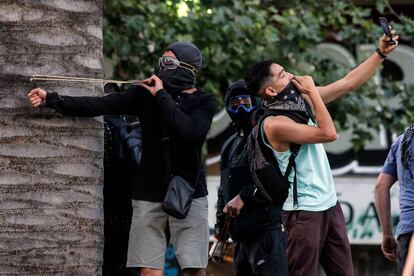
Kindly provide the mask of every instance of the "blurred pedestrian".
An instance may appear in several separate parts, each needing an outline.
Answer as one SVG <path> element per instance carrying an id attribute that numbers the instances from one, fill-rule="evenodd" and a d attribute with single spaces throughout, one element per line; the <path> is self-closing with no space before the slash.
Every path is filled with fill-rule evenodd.
<path id="1" fill-rule="evenodd" d="M 383 236 L 381 247 L 384 256 L 391 261 L 397 263 L 397 269 L 398 275 L 401 275 L 405 265 L 410 247 L 414 247 L 411 242 L 414 231 L 414 159 L 414 140 L 412 139 L 414 134 L 414 124 L 411 124 L 405 132 L 397 138 L 392 145 L 382 170 L 377 179 L 375 190 L 376 206 L 380 219 Z M 391 225 L 390 189 L 398 179 L 399 185 L 399 203 L 401 212 L 396 232 L 397 242 L 394 236 Z M 414 260 L 411 258 L 407 264 L 406 271 L 412 270 Z M 410 255 L 414 254 L 412 249 Z"/>

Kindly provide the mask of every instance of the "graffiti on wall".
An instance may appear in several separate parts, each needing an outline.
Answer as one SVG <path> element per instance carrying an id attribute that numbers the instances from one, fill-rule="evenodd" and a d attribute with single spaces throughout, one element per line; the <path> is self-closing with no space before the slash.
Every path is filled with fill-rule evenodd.
<path id="1" fill-rule="evenodd" d="M 349 239 L 352 244 L 381 244 L 382 236 L 379 217 L 375 205 L 375 199 L 374 192 L 376 177 L 366 177 L 362 178 L 354 177 L 335 177 L 338 200 L 341 205 L 344 215 Z M 391 211 L 392 225 L 394 230 L 398 222 L 399 210 L 398 198 L 399 194 L 398 183 L 395 183 L 391 190 Z"/>

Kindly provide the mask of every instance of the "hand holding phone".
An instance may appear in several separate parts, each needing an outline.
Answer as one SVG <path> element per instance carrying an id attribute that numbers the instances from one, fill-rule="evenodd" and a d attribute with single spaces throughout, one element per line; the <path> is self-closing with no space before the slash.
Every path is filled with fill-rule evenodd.
<path id="1" fill-rule="evenodd" d="M 394 40 L 393 41 L 393 36 L 391 32 L 391 28 L 386 18 L 384 17 L 379 17 L 379 21 L 382 28 L 386 36 L 387 36 L 391 39 L 388 42 L 389 45 L 394 45 L 396 44 Z"/>

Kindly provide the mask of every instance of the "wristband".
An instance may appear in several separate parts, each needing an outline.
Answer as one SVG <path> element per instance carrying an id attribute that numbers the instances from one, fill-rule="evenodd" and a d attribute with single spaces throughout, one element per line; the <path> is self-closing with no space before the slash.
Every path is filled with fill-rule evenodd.
<path id="1" fill-rule="evenodd" d="M 381 58 L 385 59 L 388 57 L 384 54 L 383 54 L 379 48 L 376 48 L 376 51 Z"/>

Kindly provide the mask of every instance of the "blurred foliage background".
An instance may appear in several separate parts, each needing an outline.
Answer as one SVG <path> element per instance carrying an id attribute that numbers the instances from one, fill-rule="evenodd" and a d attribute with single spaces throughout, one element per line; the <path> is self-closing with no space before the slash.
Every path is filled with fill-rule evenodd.
<path id="1" fill-rule="evenodd" d="M 122 79 L 141 79 L 158 70 L 158 60 L 167 45 L 175 41 L 189 40 L 199 47 L 203 54 L 204 62 L 198 77 L 198 85 L 207 91 L 214 93 L 222 107 L 223 96 L 229 84 L 243 77 L 248 67 L 260 60 L 273 57 L 289 71 L 295 74 L 310 74 L 318 85 L 325 85 L 342 77 L 352 68 L 328 60 L 316 51 L 317 45 L 323 42 L 334 42 L 342 45 L 355 54 L 356 46 L 360 44 L 371 44 L 376 45 L 383 32 L 378 23 L 378 16 L 386 16 L 400 35 L 400 42 L 413 47 L 414 20 L 404 13 L 394 11 L 390 4 L 384 0 L 371 1 L 369 6 L 360 5 L 350 1 L 326 1 L 304 0 L 277 1 L 253 0 L 249 1 L 223 0 L 168 0 L 164 1 L 146 0 L 104 0 L 104 54 L 112 61 L 115 77 Z M 391 131 L 401 132 L 409 123 L 414 121 L 414 100 L 411 96 L 413 88 L 395 81 L 386 81 L 388 75 L 384 73 L 381 87 L 376 86 L 373 79 L 356 92 L 328 106 L 339 131 L 353 128 L 353 143 L 356 150 L 361 149 L 365 143 L 372 138 L 369 129 L 377 129 L 383 124 Z M 397 104 L 389 105 L 390 100 L 398 99 Z"/>

